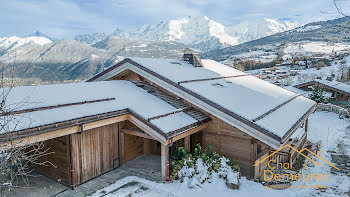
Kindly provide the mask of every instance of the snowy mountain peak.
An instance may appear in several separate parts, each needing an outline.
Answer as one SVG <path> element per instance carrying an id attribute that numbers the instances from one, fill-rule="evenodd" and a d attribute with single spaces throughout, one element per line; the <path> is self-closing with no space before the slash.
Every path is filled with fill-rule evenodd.
<path id="1" fill-rule="evenodd" d="M 296 28 L 297 27 L 301 25 L 297 22 L 291 22 L 286 20 L 284 21 L 278 21 L 274 19 L 272 19 L 264 18 L 264 19 L 266 22 L 268 27 L 271 31 L 272 34 L 281 32 Z"/>
<path id="2" fill-rule="evenodd" d="M 109 37 L 114 36 L 131 40 L 167 40 L 181 42 L 190 46 L 196 48 L 206 51 L 218 49 L 239 44 L 266 36 L 288 30 L 299 26 L 299 24 L 294 22 L 284 21 L 272 19 L 262 19 L 255 21 L 245 21 L 233 26 L 226 26 L 208 18 L 207 16 L 197 17 L 188 16 L 166 21 L 162 21 L 155 25 L 143 25 L 136 31 L 130 32 L 117 28 L 111 35 L 97 34 L 99 33 L 83 35 L 79 35 L 74 39 L 87 44 L 93 44 Z"/>
<path id="3" fill-rule="evenodd" d="M 6 52 L 6 51 L 10 51 L 20 47 L 23 46 L 31 44 L 38 45 L 43 45 L 51 43 L 52 41 L 44 37 L 35 36 L 31 36 L 22 38 L 15 36 L 11 36 L 13 37 L 6 37 L 0 38 L 0 54 Z"/>
<path id="4" fill-rule="evenodd" d="M 43 37 L 53 41 L 54 39 L 49 36 L 48 35 L 37 30 L 37 31 L 34 32 L 28 35 L 27 37 L 33 37 L 31 36 L 38 37 Z"/>

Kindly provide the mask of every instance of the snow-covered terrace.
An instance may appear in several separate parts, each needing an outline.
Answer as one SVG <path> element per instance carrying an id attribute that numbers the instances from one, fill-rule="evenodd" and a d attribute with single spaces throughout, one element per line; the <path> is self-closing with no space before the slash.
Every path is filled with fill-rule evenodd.
<path id="1" fill-rule="evenodd" d="M 197 120 L 184 112 L 176 112 L 180 110 L 165 101 L 149 93 L 143 89 L 138 87 L 134 83 L 127 81 L 103 81 L 99 82 L 62 84 L 14 87 L 10 90 L 6 100 L 6 111 L 13 115 L 1 116 L 1 121 L 5 122 L 11 118 L 6 131 L 16 131 L 48 125 L 90 116 L 115 112 L 131 112 L 150 124 L 152 126 L 158 129 L 166 135 L 172 132 L 197 123 Z M 1 92 L 5 92 L 9 89 L 0 89 Z M 0 133 L 5 133 L 3 129 Z"/>

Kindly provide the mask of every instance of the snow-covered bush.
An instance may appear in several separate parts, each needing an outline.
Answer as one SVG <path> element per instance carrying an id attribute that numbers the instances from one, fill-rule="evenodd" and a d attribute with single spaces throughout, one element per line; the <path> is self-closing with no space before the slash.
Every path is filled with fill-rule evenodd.
<path id="1" fill-rule="evenodd" d="M 324 90 L 320 87 L 317 85 L 313 88 L 313 90 L 309 96 L 309 98 L 313 100 L 318 103 L 327 103 L 327 100 L 324 95 Z"/>
<path id="2" fill-rule="evenodd" d="M 181 147 L 177 150 L 175 150 L 172 163 L 170 167 L 170 180 L 180 180 L 180 182 L 186 182 L 189 188 L 194 188 L 201 187 L 200 185 L 207 181 L 210 183 L 214 173 L 216 178 L 217 177 L 221 178 L 225 180 L 228 187 L 232 189 L 238 189 L 239 185 L 239 167 L 236 160 L 232 159 L 228 159 L 224 157 L 217 153 L 210 151 L 210 144 L 204 152 L 200 144 L 197 144 L 192 154 L 189 153 L 185 148 Z"/>

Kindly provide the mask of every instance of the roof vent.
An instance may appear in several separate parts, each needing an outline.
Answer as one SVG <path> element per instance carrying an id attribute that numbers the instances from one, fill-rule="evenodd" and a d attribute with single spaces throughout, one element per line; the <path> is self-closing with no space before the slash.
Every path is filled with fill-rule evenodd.
<path id="1" fill-rule="evenodd" d="M 193 52 L 193 50 L 192 50 L 188 48 L 184 50 L 184 54 L 182 58 L 182 60 L 187 62 L 191 64 L 195 67 L 203 67 L 203 65 L 199 56 L 198 53 Z"/>

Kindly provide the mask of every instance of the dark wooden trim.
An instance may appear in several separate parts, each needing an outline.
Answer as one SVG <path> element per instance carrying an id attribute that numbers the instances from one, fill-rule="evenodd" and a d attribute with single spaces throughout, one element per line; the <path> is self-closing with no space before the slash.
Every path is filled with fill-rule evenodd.
<path id="1" fill-rule="evenodd" d="M 171 115 L 176 114 L 182 112 L 188 111 L 189 110 L 193 108 L 191 107 L 186 107 L 188 108 L 180 109 L 179 109 L 175 111 L 165 114 L 164 114 L 157 116 L 149 118 L 148 117 L 148 121 L 154 120 L 157 119 Z"/>
<path id="2" fill-rule="evenodd" d="M 58 122 L 51 124 L 44 125 L 36 127 L 24 129 L 17 131 L 9 133 L 1 134 L 0 137 L 0 142 L 9 141 L 9 136 L 11 140 L 12 139 L 15 139 L 27 137 L 35 135 L 49 132 L 57 130 L 75 126 L 88 123 L 119 116 L 129 114 L 128 109 L 122 109 L 124 110 L 119 110 L 100 114 L 83 117 L 66 121 Z"/>
<path id="3" fill-rule="evenodd" d="M 144 132 L 135 130 L 121 129 L 121 132 L 124 132 L 125 134 L 132 135 L 140 137 L 154 140 L 157 140 L 148 134 Z"/>
<path id="4" fill-rule="evenodd" d="M 233 78 L 245 76 L 251 76 L 248 74 L 244 74 L 240 75 L 226 76 L 211 78 L 203 79 L 187 80 L 178 82 L 178 84 L 186 83 L 197 82 L 205 81 L 216 80 L 220 79 Z"/>
<path id="5" fill-rule="evenodd" d="M 45 110 L 58 108 L 71 106 L 78 105 L 88 104 L 100 102 L 115 100 L 115 98 L 106 98 L 104 99 L 92 100 L 79 102 L 71 103 L 62 104 L 50 106 L 41 107 L 28 109 L 23 110 L 13 111 L 2 113 L 1 112 L 0 116 L 6 116 L 19 114 L 31 112 L 40 111 Z"/>
<path id="6" fill-rule="evenodd" d="M 296 98 L 300 96 L 300 94 L 297 94 L 295 95 L 291 98 L 284 102 L 272 109 L 268 111 L 260 116 L 256 117 L 258 118 L 253 119 L 253 123 L 254 122 L 258 121 L 262 119 L 268 115 L 282 107 Z"/>
<path id="7" fill-rule="evenodd" d="M 292 127 L 282 138 L 282 139 L 281 143 L 284 144 L 290 137 L 293 133 L 304 120 L 308 118 L 307 117 L 315 111 L 317 107 L 317 104 L 316 103 L 299 119 Z"/>

